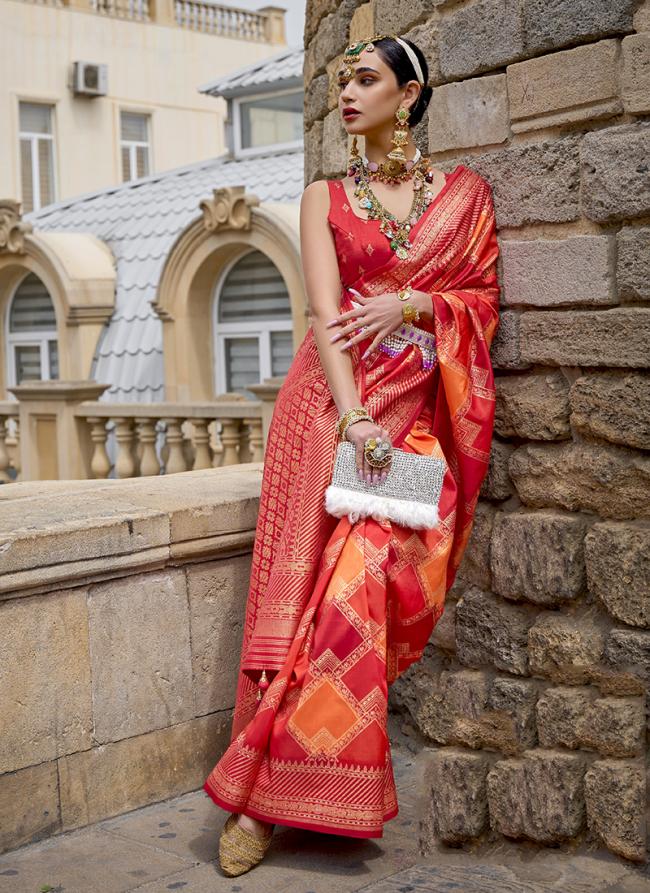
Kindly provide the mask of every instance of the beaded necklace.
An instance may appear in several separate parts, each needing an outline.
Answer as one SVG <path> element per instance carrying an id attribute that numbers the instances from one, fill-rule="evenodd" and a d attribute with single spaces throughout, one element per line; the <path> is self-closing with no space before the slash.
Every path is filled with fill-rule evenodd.
<path id="1" fill-rule="evenodd" d="M 412 244 L 408 238 L 409 231 L 417 222 L 435 196 L 425 185 L 433 181 L 434 172 L 429 165 L 429 159 L 417 155 L 409 171 L 414 181 L 412 206 L 406 218 L 401 221 L 383 206 L 372 190 L 370 183 L 371 175 L 366 159 L 357 154 L 352 156 L 347 174 L 354 178 L 355 186 L 354 193 L 358 200 L 359 207 L 367 210 L 369 219 L 380 219 L 380 230 L 389 240 L 390 247 L 400 259 L 406 259 Z"/>

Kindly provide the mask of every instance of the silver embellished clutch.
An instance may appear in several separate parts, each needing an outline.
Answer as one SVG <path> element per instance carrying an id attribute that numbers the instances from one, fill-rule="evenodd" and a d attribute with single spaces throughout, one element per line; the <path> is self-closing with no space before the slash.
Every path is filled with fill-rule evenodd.
<path id="1" fill-rule="evenodd" d="M 447 464 L 443 459 L 393 448 L 393 454 L 386 479 L 383 483 L 373 484 L 360 480 L 357 474 L 355 445 L 348 441 L 341 441 L 337 447 L 332 481 L 325 491 L 325 509 L 337 518 L 347 515 L 352 523 L 361 518 L 373 517 L 377 520 L 387 519 L 400 525 L 412 528 L 435 528 L 439 521 L 438 506 Z"/>

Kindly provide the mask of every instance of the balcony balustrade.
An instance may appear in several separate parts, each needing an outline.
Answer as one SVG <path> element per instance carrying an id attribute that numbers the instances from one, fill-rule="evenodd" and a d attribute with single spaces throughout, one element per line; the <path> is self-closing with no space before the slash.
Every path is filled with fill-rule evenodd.
<path id="1" fill-rule="evenodd" d="M 203 33 L 254 42 L 277 44 L 286 43 L 284 24 L 285 9 L 271 6 L 264 7 L 259 10 L 251 10 L 221 4 L 208 0 L 23 0 L 37 5 L 91 12 L 104 16 L 138 22 L 149 22 L 199 31 Z"/>
<path id="2" fill-rule="evenodd" d="M 139 403 L 109 402 L 98 399 L 107 386 L 93 381 L 27 381 L 9 390 L 19 399 L 0 402 L 0 483 L 41 480 L 126 478 L 162 475 L 263 461 L 266 438 L 281 379 L 270 379 L 251 388 L 258 399 L 250 399 L 236 392 L 221 395 L 210 401 Z"/>

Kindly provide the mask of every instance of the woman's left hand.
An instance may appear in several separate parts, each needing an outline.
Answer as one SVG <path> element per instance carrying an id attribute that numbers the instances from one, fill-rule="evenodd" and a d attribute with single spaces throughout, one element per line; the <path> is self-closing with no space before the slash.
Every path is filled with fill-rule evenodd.
<path id="1" fill-rule="evenodd" d="M 353 345 L 374 335 L 373 341 L 363 355 L 362 360 L 375 350 L 380 341 L 386 336 L 397 329 L 403 320 L 402 303 L 398 298 L 396 292 L 388 292 L 369 297 L 364 297 L 352 289 L 348 289 L 354 292 L 357 301 L 361 306 L 339 314 L 335 319 L 327 323 L 325 327 L 341 326 L 340 330 L 331 338 L 332 343 L 351 333 L 354 335 L 340 349 L 346 350 Z M 355 332 L 362 326 L 367 327 L 365 331 Z"/>

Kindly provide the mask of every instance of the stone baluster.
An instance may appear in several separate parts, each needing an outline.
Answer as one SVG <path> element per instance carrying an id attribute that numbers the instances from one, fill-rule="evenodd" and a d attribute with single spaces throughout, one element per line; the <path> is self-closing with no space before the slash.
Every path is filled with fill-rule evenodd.
<path id="1" fill-rule="evenodd" d="M 191 430 L 191 423 L 186 419 L 181 426 L 181 430 L 183 435 L 182 446 L 185 464 L 185 468 L 188 470 L 192 469 L 195 456 L 195 449 L 192 441 Z"/>
<path id="2" fill-rule="evenodd" d="M 8 431 L 8 421 L 4 418 L 0 417 L 0 481 L 6 483 L 11 481 L 8 471 L 11 464 L 9 454 L 6 445 L 6 435 Z"/>
<path id="3" fill-rule="evenodd" d="M 194 435 L 193 437 L 195 450 L 193 470 L 205 469 L 212 467 L 212 461 L 209 448 L 210 434 L 208 427 L 210 423 L 209 419 L 196 418 L 191 420 L 194 428 Z"/>
<path id="4" fill-rule="evenodd" d="M 107 478 L 110 471 L 111 465 L 106 448 L 107 433 L 106 428 L 106 419 L 102 417 L 87 417 L 86 421 L 90 427 L 90 438 L 93 445 L 93 453 L 90 465 L 93 479 L 103 479 Z"/>
<path id="5" fill-rule="evenodd" d="M 249 461 L 254 462 L 259 462 L 263 461 L 264 448 L 263 427 L 263 421 L 261 416 L 243 420 L 249 424 L 249 445 L 250 457 Z"/>
<path id="6" fill-rule="evenodd" d="M 169 453 L 165 471 L 168 474 L 187 471 L 187 466 L 183 446 L 182 420 L 177 418 L 169 418 L 165 420 L 166 424 L 166 441 Z"/>
<path id="7" fill-rule="evenodd" d="M 115 464 L 115 473 L 117 478 L 128 478 L 136 476 L 136 465 L 133 451 L 134 431 L 133 419 L 126 417 L 119 417 L 114 420 L 115 424 L 115 435 L 118 448 L 118 452 Z"/>
<path id="8" fill-rule="evenodd" d="M 138 420 L 138 438 L 142 448 L 140 463 L 140 476 L 151 476 L 160 474 L 160 466 L 155 449 L 155 444 L 157 436 L 156 429 L 156 419 L 146 418 Z"/>
<path id="9" fill-rule="evenodd" d="M 223 449 L 224 449 L 221 437 L 222 431 L 222 425 L 219 419 L 215 419 L 213 430 L 214 434 L 212 454 L 212 467 L 219 467 L 222 465 Z"/>
<path id="10" fill-rule="evenodd" d="M 238 447 L 239 446 L 241 419 L 221 419 L 222 425 L 221 439 L 223 447 L 221 462 L 221 466 L 231 465 L 239 463 Z"/>
<path id="11" fill-rule="evenodd" d="M 10 463 L 13 467 L 16 473 L 15 480 L 20 482 L 21 478 L 22 463 L 21 456 L 21 438 L 20 417 L 14 417 L 13 422 L 14 434 L 7 437 L 6 442 L 10 456 Z"/>
<path id="12" fill-rule="evenodd" d="M 238 460 L 239 464 L 251 462 L 252 460 L 252 455 L 250 445 L 250 428 L 248 419 L 242 419 L 241 421 L 239 442 L 238 451 Z"/>

